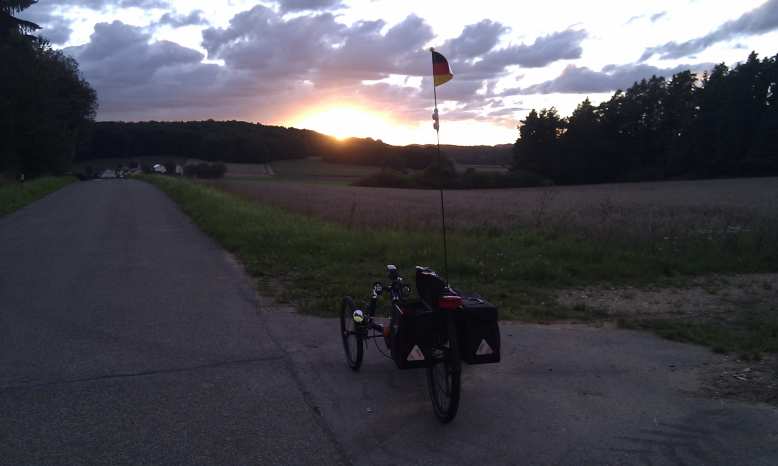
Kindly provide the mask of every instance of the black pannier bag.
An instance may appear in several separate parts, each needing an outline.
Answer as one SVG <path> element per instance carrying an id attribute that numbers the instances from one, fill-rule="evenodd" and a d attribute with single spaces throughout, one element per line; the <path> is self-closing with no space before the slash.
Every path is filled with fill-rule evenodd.
<path id="1" fill-rule="evenodd" d="M 497 308 L 482 297 L 476 294 L 460 293 L 449 288 L 444 280 L 431 269 L 424 267 L 416 267 L 416 280 L 417 290 L 422 302 L 417 304 L 400 319 L 399 344 L 393 356 L 400 368 L 424 367 L 425 361 L 417 361 L 428 349 L 431 341 L 440 337 L 432 332 L 445 330 L 445 312 L 450 312 L 455 316 L 461 359 L 468 364 L 483 364 L 500 362 L 500 338 Z M 462 297 L 462 305 L 460 309 L 445 311 L 437 310 L 438 300 L 442 295 L 455 295 Z"/>
<path id="2" fill-rule="evenodd" d="M 500 361 L 500 335 L 498 323 L 498 312 L 496 307 L 477 294 L 461 294 L 463 301 L 463 308 L 455 312 L 457 316 L 458 338 L 462 360 L 469 364 L 479 364 L 496 363 Z"/>
<path id="3" fill-rule="evenodd" d="M 445 314 L 428 310 L 426 305 L 420 302 L 406 304 L 403 310 L 403 314 L 397 319 L 397 328 L 393 330 L 393 341 L 391 347 L 391 356 L 399 369 L 410 369 L 427 367 L 430 356 L 430 350 L 437 338 L 446 338 L 441 333 L 445 331 Z"/>

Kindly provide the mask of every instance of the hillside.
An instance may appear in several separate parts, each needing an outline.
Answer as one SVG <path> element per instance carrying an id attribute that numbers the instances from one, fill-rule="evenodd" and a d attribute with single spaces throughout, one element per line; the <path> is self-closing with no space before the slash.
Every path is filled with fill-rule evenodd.
<path id="1" fill-rule="evenodd" d="M 144 157 L 197 159 L 235 163 L 261 163 L 310 157 L 321 157 L 329 162 L 376 166 L 389 166 L 400 170 L 425 168 L 437 158 L 435 146 L 426 145 L 395 146 L 369 138 L 352 138 L 341 141 L 315 131 L 237 121 L 220 121 L 208 120 L 187 122 L 98 122 L 93 125 L 91 141 L 81 146 L 77 161 L 104 159 L 123 159 Z M 443 153 L 452 160 L 460 164 L 506 165 L 510 163 L 511 145 L 495 146 L 442 146 Z"/>

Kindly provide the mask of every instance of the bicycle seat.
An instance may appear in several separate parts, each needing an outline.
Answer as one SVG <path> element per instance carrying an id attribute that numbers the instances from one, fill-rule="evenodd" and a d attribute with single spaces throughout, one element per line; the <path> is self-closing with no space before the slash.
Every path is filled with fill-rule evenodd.
<path id="1" fill-rule="evenodd" d="M 391 280 L 395 280 L 399 277 L 399 273 L 398 268 L 394 265 L 390 264 L 386 266 L 389 279 Z"/>
<path id="2" fill-rule="evenodd" d="M 429 307 L 433 309 L 438 308 L 438 302 L 440 297 L 454 292 L 448 286 L 445 280 L 441 277 L 433 270 L 427 267 L 416 266 L 416 286 L 420 299 Z"/>

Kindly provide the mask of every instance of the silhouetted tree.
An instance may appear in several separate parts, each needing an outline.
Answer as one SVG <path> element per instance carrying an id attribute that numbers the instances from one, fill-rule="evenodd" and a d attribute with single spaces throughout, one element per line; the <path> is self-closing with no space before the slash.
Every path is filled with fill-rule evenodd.
<path id="1" fill-rule="evenodd" d="M 14 37 L 25 36 L 35 31 L 40 29 L 40 26 L 32 22 L 16 18 L 14 15 L 37 3 L 37 0 L 0 0 L 0 36 L 11 41 Z"/>
<path id="2" fill-rule="evenodd" d="M 612 97 L 595 108 L 587 98 L 568 118 L 559 118 L 554 109 L 533 111 L 521 122 L 520 135 L 514 146 L 514 168 L 534 171 L 559 183 L 582 183 L 627 180 L 646 180 L 685 177 L 778 175 L 778 56 L 760 60 L 755 53 L 751 53 L 746 61 L 730 69 L 724 64 L 718 65 L 700 78 L 689 71 L 677 73 L 669 81 L 656 76 L 635 83 L 625 91 L 618 90 Z"/>
<path id="3" fill-rule="evenodd" d="M 53 50 L 45 40 L 25 35 L 38 28 L 35 24 L 16 18 L 12 15 L 36 3 L 32 1 L 14 1 L 0 0 L 0 32 L 8 40 L 0 40 L 0 107 L 0 171 L 20 171 L 30 174 L 46 172 L 62 172 L 68 168 L 76 152 L 76 148 L 83 140 L 95 115 L 96 105 L 96 95 L 88 83 L 81 78 L 76 62 L 59 51 Z"/>

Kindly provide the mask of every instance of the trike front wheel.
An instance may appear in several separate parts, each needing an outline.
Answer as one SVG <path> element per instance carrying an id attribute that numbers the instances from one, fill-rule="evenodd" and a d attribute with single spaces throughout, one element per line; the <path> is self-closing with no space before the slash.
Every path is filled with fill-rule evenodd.
<path id="1" fill-rule="evenodd" d="M 345 297 L 342 302 L 340 316 L 340 328 L 347 364 L 352 370 L 357 371 L 360 369 L 362 363 L 364 350 L 364 338 L 362 329 L 358 326 L 354 320 L 354 311 L 357 309 L 352 297 Z"/>

